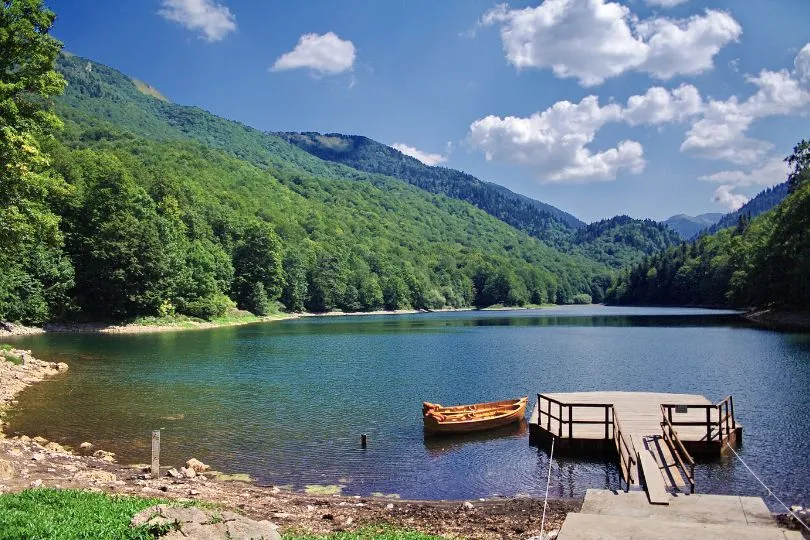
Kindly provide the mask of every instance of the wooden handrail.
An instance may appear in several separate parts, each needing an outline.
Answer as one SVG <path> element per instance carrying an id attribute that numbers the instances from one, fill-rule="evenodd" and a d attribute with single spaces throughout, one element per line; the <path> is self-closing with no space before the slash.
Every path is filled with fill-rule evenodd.
<path id="1" fill-rule="evenodd" d="M 695 486 L 694 473 L 695 461 L 685 447 L 673 425 L 669 418 L 669 412 L 663 405 L 661 406 L 662 418 L 661 426 L 664 438 L 672 450 L 672 452 L 680 467 L 684 472 L 690 485 L 690 491 L 694 494 Z"/>
<path id="2" fill-rule="evenodd" d="M 636 457 L 630 448 L 630 446 L 625 437 L 618 419 L 615 414 L 615 408 L 611 407 L 613 415 L 613 436 L 620 462 L 620 473 L 624 474 L 626 470 L 625 485 L 627 486 L 625 491 L 629 491 L 631 483 L 633 482 L 633 472 L 636 461 Z"/>

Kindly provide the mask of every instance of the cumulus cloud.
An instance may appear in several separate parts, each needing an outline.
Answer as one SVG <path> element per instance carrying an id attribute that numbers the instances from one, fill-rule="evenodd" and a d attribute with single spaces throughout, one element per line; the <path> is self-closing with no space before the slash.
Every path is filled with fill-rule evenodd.
<path id="1" fill-rule="evenodd" d="M 188 29 L 201 31 L 203 38 L 210 42 L 220 41 L 228 34 L 236 29 L 235 17 L 227 7 L 212 0 L 163 0 L 161 8 L 158 13 L 166 19 L 180 24 Z"/>
<path id="2" fill-rule="evenodd" d="M 690 128 L 680 150 L 713 159 L 720 159 L 742 165 L 751 165 L 762 161 L 773 146 L 771 143 L 749 137 L 747 132 L 753 122 L 764 117 L 797 114 L 807 114 L 810 110 L 810 85 L 807 81 L 807 70 L 810 65 L 810 43 L 797 54 L 792 72 L 785 70 L 777 71 L 763 70 L 755 76 L 747 76 L 746 80 L 757 88 L 756 92 L 742 102 L 736 95 L 724 100 L 709 100 L 703 109 L 703 113 Z"/>
<path id="3" fill-rule="evenodd" d="M 309 69 L 319 75 L 332 75 L 341 73 L 352 69 L 356 56 L 356 50 L 354 45 L 351 41 L 342 39 L 332 32 L 321 35 L 313 33 L 302 35 L 294 49 L 280 56 L 272 66 L 271 71 L 279 71 L 304 68 Z"/>
<path id="4" fill-rule="evenodd" d="M 552 182 L 578 182 L 614 180 L 619 171 L 625 170 L 635 173 L 641 172 L 645 165 L 642 146 L 638 142 L 630 140 L 621 141 L 617 146 L 602 152 L 593 152 L 585 146 L 593 141 L 596 133 L 605 123 L 619 121 L 622 115 L 622 108 L 614 103 L 601 107 L 596 96 L 588 96 L 578 103 L 560 101 L 544 111 L 536 113 L 527 118 L 510 116 L 503 118 L 491 115 L 471 123 L 468 139 L 471 145 L 483 151 L 487 160 L 511 162 L 533 167 L 541 181 Z"/>
<path id="5" fill-rule="evenodd" d="M 446 162 L 447 160 L 446 156 L 436 153 L 429 153 L 403 143 L 397 142 L 391 145 L 393 148 L 408 156 L 412 157 L 429 166 L 434 166 Z"/>
<path id="6" fill-rule="evenodd" d="M 718 172 L 713 174 L 700 176 L 699 179 L 706 181 L 726 184 L 736 186 L 745 186 L 756 185 L 766 187 L 770 187 L 785 181 L 787 177 L 789 170 L 788 164 L 781 158 L 777 157 L 773 157 L 760 166 L 747 171 L 739 170 L 727 170 Z"/>
<path id="7" fill-rule="evenodd" d="M 745 195 L 731 192 L 734 186 L 728 185 L 720 185 L 714 192 L 712 198 L 712 202 L 716 202 L 726 207 L 728 211 L 732 212 L 737 210 L 749 201 Z"/>
<path id="8" fill-rule="evenodd" d="M 647 124 L 654 125 L 673 122 L 681 122 L 700 113 L 703 108 L 703 101 L 697 88 L 691 85 L 685 84 L 671 91 L 661 87 L 652 87 L 643 95 L 635 95 L 630 97 L 622 116 L 630 125 Z"/>
<path id="9" fill-rule="evenodd" d="M 713 68 L 713 58 L 723 46 L 738 39 L 742 32 L 740 25 L 727 13 L 708 9 L 703 14 L 680 20 L 658 17 L 641 20 L 624 5 L 604 0 L 546 0 L 538 6 L 510 10 L 504 3 L 485 13 L 481 20 L 481 25 L 499 25 L 506 59 L 517 68 L 550 68 L 558 78 L 577 78 L 583 86 L 599 85 L 606 79 L 630 71 L 643 71 L 661 79 L 668 79 L 676 75 L 700 73 Z M 657 0 L 658 5 L 672 2 Z"/>

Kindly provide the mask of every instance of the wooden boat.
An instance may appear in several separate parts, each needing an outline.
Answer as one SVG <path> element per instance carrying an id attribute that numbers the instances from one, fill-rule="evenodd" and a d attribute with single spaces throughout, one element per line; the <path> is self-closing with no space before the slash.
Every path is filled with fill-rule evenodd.
<path id="1" fill-rule="evenodd" d="M 427 402 L 423 402 L 423 418 L 425 430 L 434 433 L 464 433 L 489 429 L 512 423 L 524 418 L 528 397 L 523 398 L 467 405 L 444 406 Z"/>

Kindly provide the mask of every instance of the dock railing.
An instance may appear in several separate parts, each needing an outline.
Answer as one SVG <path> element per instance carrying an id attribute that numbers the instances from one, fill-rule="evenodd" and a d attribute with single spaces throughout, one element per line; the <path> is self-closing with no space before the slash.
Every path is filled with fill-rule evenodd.
<path id="1" fill-rule="evenodd" d="M 545 395 L 538 393 L 538 426 L 544 426 L 547 432 L 560 438 L 574 439 L 574 425 L 604 425 L 604 439 L 609 440 L 613 439 L 620 459 L 622 475 L 628 491 L 633 480 L 634 467 L 637 461 L 632 448 L 623 432 L 616 416 L 614 406 L 610 404 L 584 403 L 565 403 Z M 575 418 L 576 409 L 603 409 L 605 414 L 589 415 L 587 419 Z M 555 425 L 551 427 L 554 420 Z"/>
<path id="2" fill-rule="evenodd" d="M 673 427 L 683 426 L 688 427 L 700 426 L 705 427 L 706 431 L 705 441 L 724 443 L 736 428 L 736 421 L 734 417 L 733 399 L 730 395 L 714 405 L 698 404 L 694 405 L 674 404 L 661 404 L 663 418 Z M 674 420 L 673 415 L 673 410 L 677 413 L 684 413 L 694 409 L 705 410 L 705 420 Z"/>
<path id="3" fill-rule="evenodd" d="M 661 425 L 664 440 L 670 448 L 680 468 L 684 473 L 689 484 L 691 493 L 695 492 L 695 482 L 694 473 L 695 461 L 685 447 L 673 425 L 670 421 L 663 405 L 661 407 L 663 419 Z"/>

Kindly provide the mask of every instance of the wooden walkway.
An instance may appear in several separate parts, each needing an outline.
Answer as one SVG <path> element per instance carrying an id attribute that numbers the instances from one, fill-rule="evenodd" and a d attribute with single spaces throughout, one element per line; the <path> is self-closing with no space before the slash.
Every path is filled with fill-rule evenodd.
<path id="1" fill-rule="evenodd" d="M 539 394 L 530 421 L 530 436 L 533 443 L 540 444 L 554 440 L 557 452 L 596 451 L 616 453 L 619 459 L 622 477 L 627 487 L 643 485 L 647 490 L 650 503 L 668 504 L 667 490 L 694 491 L 694 464 L 693 453 L 704 455 L 721 455 L 726 442 L 737 443 L 741 436 L 741 427 L 736 424 L 733 415 L 733 403 L 730 397 L 717 404 L 700 395 L 638 392 L 576 392 Z"/>

